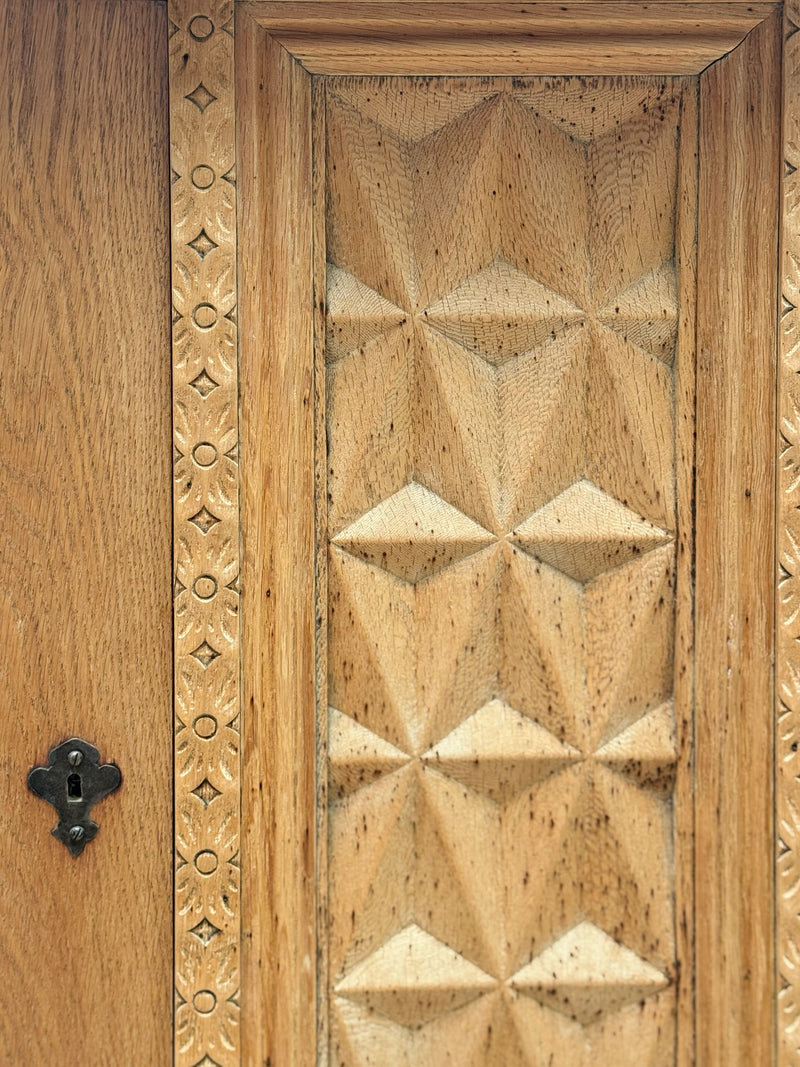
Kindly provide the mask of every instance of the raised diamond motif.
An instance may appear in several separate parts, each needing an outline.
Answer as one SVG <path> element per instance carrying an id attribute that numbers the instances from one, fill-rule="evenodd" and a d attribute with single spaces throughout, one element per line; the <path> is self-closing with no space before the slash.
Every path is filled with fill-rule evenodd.
<path id="1" fill-rule="evenodd" d="M 326 359 L 330 361 L 364 345 L 406 321 L 406 313 L 348 272 L 341 269 L 332 264 L 328 264 L 326 274 Z"/>
<path id="2" fill-rule="evenodd" d="M 492 534 L 427 488 L 412 481 L 340 532 L 332 540 L 335 545 L 411 583 L 415 583 L 429 577 L 453 563 L 475 553 L 496 540 Z"/>
<path id="3" fill-rule="evenodd" d="M 192 792 L 206 807 L 217 797 L 221 795 L 221 791 L 215 788 L 206 777 Z"/>
<path id="4" fill-rule="evenodd" d="M 191 93 L 187 94 L 185 98 L 190 101 L 199 109 L 201 113 L 212 103 L 218 99 L 200 82 L 197 86 Z"/>
<path id="5" fill-rule="evenodd" d="M 473 1000 L 496 985 L 496 981 L 476 966 L 413 923 L 399 932 L 354 968 L 336 987 L 336 994 L 366 1005 L 408 1028 L 418 1028 L 438 1017 Z"/>
<path id="6" fill-rule="evenodd" d="M 204 506 L 194 515 L 188 519 L 200 530 L 203 535 L 207 535 L 214 526 L 221 521 L 215 516 Z"/>
<path id="7" fill-rule="evenodd" d="M 513 987 L 543 1004 L 587 1026 L 631 1003 L 637 1002 L 658 992 L 670 983 L 664 974 L 590 922 L 583 922 L 572 929 L 516 974 L 512 980 Z"/>
<path id="8" fill-rule="evenodd" d="M 677 334 L 678 308 L 677 280 L 672 263 L 664 265 L 640 279 L 596 313 L 598 321 L 634 344 L 667 362 L 673 358 Z"/>
<path id="9" fill-rule="evenodd" d="M 580 759 L 580 752 L 568 745 L 563 744 L 543 727 L 499 699 L 495 699 L 477 711 L 421 757 L 427 764 L 495 800 L 502 802 Z"/>
<path id="10" fill-rule="evenodd" d="M 203 259 L 214 249 L 218 247 L 217 243 L 212 240 L 203 228 L 194 239 L 186 243 Z"/>
<path id="11" fill-rule="evenodd" d="M 217 1061 L 213 1060 L 209 1054 L 205 1054 L 203 1058 L 196 1063 L 193 1067 L 222 1067 Z"/>
<path id="12" fill-rule="evenodd" d="M 206 670 L 214 660 L 220 656 L 220 653 L 211 646 L 205 639 L 201 644 L 190 653 Z"/>
<path id="13" fill-rule="evenodd" d="M 211 940 L 222 931 L 218 928 L 204 916 L 195 926 L 191 928 L 190 932 L 196 936 L 204 945 L 208 945 Z"/>
<path id="14" fill-rule="evenodd" d="M 423 312 L 422 319 L 459 344 L 476 352 L 493 364 L 501 364 L 563 333 L 568 327 L 585 321 L 585 312 L 564 297 L 538 282 L 501 258 L 469 279 Z"/>
<path id="15" fill-rule="evenodd" d="M 348 716 L 333 708 L 329 708 L 328 757 L 330 786 L 335 794 L 342 797 L 377 780 L 407 763 L 410 757 L 386 740 Z"/>
<path id="16" fill-rule="evenodd" d="M 571 486 L 529 517 L 513 531 L 512 540 L 523 550 L 580 581 L 587 581 L 610 569 L 630 561 L 672 539 L 667 532 L 639 516 L 625 505 L 587 480 L 582 480 Z"/>
<path id="17" fill-rule="evenodd" d="M 218 387 L 218 383 L 203 369 L 189 384 L 205 399 L 212 391 Z"/>
<path id="18" fill-rule="evenodd" d="M 673 787 L 676 770 L 677 750 L 673 705 L 670 701 L 651 711 L 635 722 L 595 752 L 594 758 L 606 764 L 609 768 L 641 785 L 669 794 Z"/>

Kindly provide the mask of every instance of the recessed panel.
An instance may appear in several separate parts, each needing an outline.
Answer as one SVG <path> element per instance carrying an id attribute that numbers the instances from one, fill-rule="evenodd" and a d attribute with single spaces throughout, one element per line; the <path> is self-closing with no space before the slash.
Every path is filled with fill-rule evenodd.
<path id="1" fill-rule="evenodd" d="M 329 1010 L 330 1066 L 407 1065 L 666 1067 L 675 1063 L 680 943 L 675 924 L 684 872 L 676 844 L 690 815 L 680 804 L 686 752 L 680 752 L 675 723 L 691 714 L 674 679 L 692 668 L 675 654 L 688 577 L 676 558 L 676 543 L 691 543 L 676 427 L 694 419 L 685 377 L 693 358 L 680 336 L 681 309 L 694 298 L 681 258 L 687 191 L 682 185 L 682 115 L 694 102 L 696 83 L 686 79 L 440 79 L 332 77 L 315 121 L 324 126 L 325 246 L 325 353 L 326 495 L 320 499 L 327 539 L 327 798 L 326 973 L 320 976 Z"/>

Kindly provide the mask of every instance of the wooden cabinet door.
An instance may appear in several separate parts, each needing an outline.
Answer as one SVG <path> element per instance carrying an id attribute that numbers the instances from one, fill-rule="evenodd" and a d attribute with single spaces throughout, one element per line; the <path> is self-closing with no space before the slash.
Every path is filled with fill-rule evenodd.
<path id="1" fill-rule="evenodd" d="M 618 53 L 590 54 L 597 8 L 580 6 L 571 25 L 546 8 L 529 12 L 532 44 L 512 48 L 481 12 L 414 11 L 247 4 L 237 16 L 236 90 L 243 509 L 243 703 L 249 749 L 244 752 L 243 984 L 262 1017 L 243 1032 L 245 1060 L 334 1064 L 608 1064 L 771 1063 L 773 1055 L 773 718 L 776 318 L 780 151 L 780 19 L 772 9 L 751 13 L 731 55 L 632 55 L 617 13 Z"/>
<path id="2" fill-rule="evenodd" d="M 799 1056 L 800 638 L 800 348 L 799 11 L 774 2 L 529 4 L 310 0 L 73 0 L 66 4 L 8 2 L 7 202 L 0 234 L 11 300 L 0 374 L 0 494 L 8 502 L 0 602 L 5 690 L 4 950 L 9 972 L 0 1000 L 0 1058 L 4 1063 L 240 1067 L 797 1067 Z M 77 734 L 121 767 L 123 788 L 96 810 L 101 832 L 76 859 L 49 832 L 56 820 L 24 782 L 51 746 Z"/>

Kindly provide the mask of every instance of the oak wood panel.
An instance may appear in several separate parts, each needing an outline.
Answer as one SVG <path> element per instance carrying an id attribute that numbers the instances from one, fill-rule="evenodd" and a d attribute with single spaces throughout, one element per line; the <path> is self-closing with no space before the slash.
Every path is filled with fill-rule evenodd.
<path id="1" fill-rule="evenodd" d="M 779 406 L 777 530 L 778 553 L 776 675 L 776 850 L 778 1067 L 795 1067 L 800 1053 L 800 881 L 797 870 L 800 857 L 800 660 L 798 597 L 800 593 L 800 416 L 800 347 L 797 342 L 800 323 L 800 142 L 800 37 L 795 30 L 800 23 L 800 6 L 795 0 L 784 7 L 783 94 L 783 161 L 780 277 L 781 301 L 779 332 Z"/>
<path id="2" fill-rule="evenodd" d="M 740 43 L 744 36 L 773 10 L 775 5 L 679 4 L 581 3 L 575 6 L 548 4 L 512 5 L 406 3 L 398 5 L 376 3 L 290 4 L 277 0 L 241 5 L 312 72 L 327 74 L 491 74 L 695 74 Z"/>
<path id="3" fill-rule="evenodd" d="M 240 1060 L 240 740 L 239 555 L 237 274 L 235 164 L 233 0 L 169 0 L 170 135 L 172 259 L 172 331 L 175 678 L 174 813 L 175 836 L 175 1067 L 193 1067 L 206 1058 L 218 1067 L 238 1067 Z"/>
<path id="4" fill-rule="evenodd" d="M 0 353 L 0 646 L 3 826 L 1 950 L 5 971 L 0 998 L 0 1060 L 25 1067 L 48 1067 L 57 1062 L 114 1067 L 122 1063 L 169 1064 L 171 1044 L 171 588 L 168 184 L 165 10 L 148 2 L 10 0 L 4 6 L 0 50 L 4 91 L 0 249 L 6 306 Z M 54 809 L 26 790 L 25 776 L 33 762 L 45 762 L 51 744 L 80 733 L 123 770 L 122 788 L 94 809 L 100 832 L 76 861 L 49 833 L 56 821 Z"/>
<path id="5" fill-rule="evenodd" d="M 328 514 L 329 871 L 327 924 L 332 1066 L 364 1063 L 517 1065 L 535 1056 L 575 1064 L 675 1063 L 676 913 L 691 921 L 691 596 L 696 84 L 667 79 L 452 79 L 330 78 L 326 82 L 327 492 L 317 505 Z M 691 1051 L 691 958 L 681 964 L 685 1058 Z M 675 540 L 680 542 L 682 584 L 675 613 Z M 672 805 L 677 762 L 682 776 L 679 810 Z M 677 831 L 684 869 L 677 875 L 673 842 Z M 682 659 L 674 658 L 677 621 Z M 684 748 L 676 749 L 676 715 Z"/>
<path id="6" fill-rule="evenodd" d="M 240 277 L 243 588 L 243 934 L 242 957 L 243 1009 L 247 1022 L 242 1037 L 242 1062 L 252 1066 L 270 1063 L 307 1067 L 315 1062 L 315 849 L 316 787 L 314 417 L 310 120 L 311 81 L 299 63 L 245 14 L 238 15 L 236 41 L 238 180 L 241 197 L 240 232 L 250 235 L 241 248 Z"/>
<path id="7" fill-rule="evenodd" d="M 696 348 L 699 111 L 699 78 L 691 89 L 684 88 L 680 121 L 675 261 L 679 296 L 674 387 L 676 408 L 685 415 L 678 418 L 676 429 L 677 546 L 676 571 L 675 695 L 678 764 L 676 772 L 675 807 L 682 814 L 676 825 L 675 849 L 676 895 L 675 899 L 677 958 L 680 962 L 677 993 L 677 1064 L 694 1064 L 695 1034 L 695 1007 L 694 820 L 694 663 L 695 467 L 697 353 Z"/>
<path id="8" fill-rule="evenodd" d="M 710 69 L 701 80 L 698 332 L 696 660 L 696 940 L 698 1064 L 771 1064 L 774 1049 L 773 696 L 775 507 L 777 231 L 780 160 L 780 18 L 776 15 L 762 23 L 732 55 Z"/>

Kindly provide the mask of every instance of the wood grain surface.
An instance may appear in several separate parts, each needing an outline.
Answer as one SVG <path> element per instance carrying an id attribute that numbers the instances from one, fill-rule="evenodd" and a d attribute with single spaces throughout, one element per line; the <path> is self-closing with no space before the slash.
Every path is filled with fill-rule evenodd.
<path id="1" fill-rule="evenodd" d="M 737 51 L 701 78 L 698 310 L 696 640 L 697 649 L 695 698 L 697 1063 L 770 1064 L 774 1047 L 774 900 L 773 841 L 775 508 L 777 241 L 780 180 L 780 16 L 776 14 L 757 28 Z"/>
<path id="2" fill-rule="evenodd" d="M 239 634 L 240 607 L 237 292 L 233 0 L 173 0 L 168 4 L 172 258 L 172 344 L 175 614 L 175 1067 L 194 1067 L 206 1057 L 218 1067 L 236 1067 L 240 1062 L 240 757 L 241 724 Z"/>
<path id="3" fill-rule="evenodd" d="M 771 3 L 729 4 L 590 2 L 562 5 L 549 3 L 515 4 L 451 3 L 311 2 L 287 3 L 282 0 L 253 0 L 238 7 L 261 24 L 311 72 L 325 74 L 405 74 L 409 75 L 558 74 L 691 74 L 699 72 L 740 43 L 744 36 L 775 8 Z"/>
<path id="4" fill-rule="evenodd" d="M 242 805 L 243 907 L 242 920 L 243 1062 L 254 1067 L 266 1063 L 304 1067 L 315 1063 L 316 907 L 316 772 L 314 418 L 311 150 L 311 79 L 301 66 L 251 19 L 237 18 L 238 187 L 241 199 L 240 232 L 248 235 L 240 251 L 243 606 L 243 782 Z"/>
<path id="5" fill-rule="evenodd" d="M 316 505 L 328 516 L 328 832 L 327 923 L 331 1066 L 378 1062 L 433 1067 L 451 1062 L 497 1067 L 544 1061 L 616 1067 L 675 1063 L 677 978 L 691 986 L 691 967 L 677 956 L 676 912 L 691 919 L 691 851 L 679 853 L 690 870 L 676 871 L 674 840 L 691 841 L 691 689 L 675 681 L 691 675 L 691 572 L 684 562 L 676 589 L 676 541 L 690 558 L 694 337 L 678 320 L 691 323 L 694 292 L 696 79 L 440 79 L 326 78 L 325 199 L 327 266 L 326 397 L 327 489 Z"/>
<path id="6" fill-rule="evenodd" d="M 166 20 L 163 6 L 147 2 L 8 0 L 3 9 L 0 60 L 4 90 L 0 252 L 6 315 L 0 346 L 0 637 L 2 843 L 0 847 L 0 944 L 5 976 L 0 994 L 0 1061 L 18 1067 L 150 1065 L 164 1067 L 171 1062 L 171 663 L 168 164 L 166 118 Z M 122 769 L 123 787 L 93 810 L 100 832 L 77 860 L 49 833 L 57 821 L 53 809 L 25 788 L 27 769 L 45 761 L 51 745 L 79 733 Z"/>
<path id="7" fill-rule="evenodd" d="M 795 1 L 784 6 L 783 96 L 783 152 L 782 225 L 780 271 L 781 305 L 779 332 L 779 449 L 777 514 L 778 564 L 776 672 L 777 717 L 776 758 L 776 825 L 777 893 L 778 1067 L 796 1067 L 800 1060 L 800 641 L 800 477 L 800 348 L 798 341 L 800 321 L 800 98 L 796 89 L 800 84 L 800 4 Z"/>

